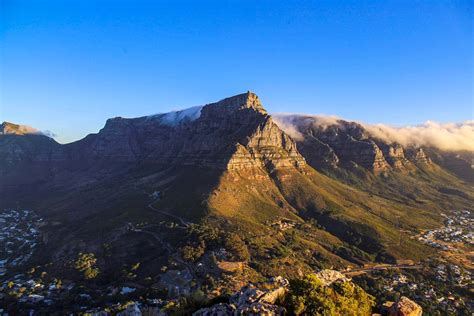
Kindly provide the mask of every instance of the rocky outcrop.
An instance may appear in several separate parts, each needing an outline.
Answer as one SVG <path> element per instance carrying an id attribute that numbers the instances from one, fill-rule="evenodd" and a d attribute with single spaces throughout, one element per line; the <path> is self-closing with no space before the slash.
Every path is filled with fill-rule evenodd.
<path id="1" fill-rule="evenodd" d="M 251 135 L 243 140 L 242 144 L 246 149 L 246 154 L 242 155 L 243 151 L 239 152 L 239 162 L 236 164 L 232 157 L 228 165 L 229 169 L 245 167 L 245 160 L 249 165 L 253 165 L 256 161 L 261 163 L 265 166 L 272 170 L 276 168 L 295 167 L 302 167 L 306 164 L 304 159 L 297 150 L 295 142 L 275 124 L 269 116 L 265 116 L 264 120 L 258 125 Z"/>
<path id="2" fill-rule="evenodd" d="M 416 303 L 408 298 L 404 296 L 403 296 L 389 308 L 388 315 L 391 316 L 421 316 L 422 314 L 422 308 Z"/>
<path id="3" fill-rule="evenodd" d="M 285 309 L 281 306 L 264 303 L 258 302 L 249 305 L 245 305 L 240 307 L 235 311 L 234 315 L 259 316 L 268 316 L 285 315 Z"/>
<path id="4" fill-rule="evenodd" d="M 308 125 L 304 134 L 308 134 L 308 138 L 312 139 L 316 138 L 321 142 L 329 146 L 337 157 L 337 160 L 331 156 L 331 152 L 328 151 L 329 158 L 332 163 L 336 161 L 342 165 L 349 166 L 354 163 L 357 165 L 375 172 L 380 172 L 389 169 L 390 167 L 382 151 L 377 144 L 373 140 L 369 139 L 367 134 L 363 128 L 359 124 L 340 121 L 339 125 L 323 126 Z"/>
<path id="5" fill-rule="evenodd" d="M 289 284 L 288 280 L 281 277 L 276 277 L 271 279 L 266 284 L 266 286 L 262 289 L 253 284 L 249 284 L 241 288 L 241 290 L 233 294 L 230 298 L 230 303 L 234 305 L 239 306 L 251 304 L 257 302 L 267 303 L 270 304 L 274 304 L 278 299 L 283 297 Z"/>
<path id="6" fill-rule="evenodd" d="M 277 120 L 283 129 L 295 136 L 298 148 L 311 166 L 317 169 L 334 169 L 340 167 L 351 169 L 355 165 L 376 173 L 380 173 L 389 170 L 403 171 L 412 169 L 414 164 L 428 164 L 432 162 L 421 148 L 405 148 L 399 144 L 386 142 L 373 136 L 360 124 L 337 119 L 321 120 L 313 116 L 295 115 L 277 116 Z"/>
<path id="7" fill-rule="evenodd" d="M 351 280 L 348 278 L 343 274 L 335 270 L 325 269 L 322 270 L 316 273 L 316 275 L 322 282 L 325 286 L 328 286 L 335 282 L 346 282 Z"/>
<path id="8" fill-rule="evenodd" d="M 423 149 L 424 148 L 418 147 L 420 148 L 411 148 L 407 150 L 407 153 L 410 160 L 411 161 L 418 164 L 429 164 L 431 163 L 431 159 L 427 156 Z"/>
<path id="9" fill-rule="evenodd" d="M 241 288 L 241 290 L 233 294 L 230 298 L 228 303 L 222 303 L 214 305 L 210 307 L 201 309 L 192 314 L 195 316 L 208 316 L 213 315 L 217 316 L 246 315 L 263 315 L 267 316 L 284 315 L 286 310 L 281 306 L 275 305 L 279 300 L 283 298 L 287 291 L 289 283 L 288 280 L 281 277 L 276 277 L 271 279 L 262 286 L 250 284 Z"/>
<path id="10" fill-rule="evenodd" d="M 298 143 L 298 148 L 309 164 L 317 169 L 328 168 L 337 168 L 340 161 L 333 148 L 312 135 L 309 129 L 309 134 L 303 139 Z"/>
<path id="11" fill-rule="evenodd" d="M 207 308 L 203 308 L 193 313 L 193 316 L 224 316 L 233 315 L 236 310 L 235 306 L 229 304 L 223 303 L 219 303 Z"/>
<path id="12" fill-rule="evenodd" d="M 392 144 L 388 145 L 387 144 L 379 143 L 379 147 L 380 147 L 387 162 L 395 169 L 399 170 L 403 170 L 408 167 L 409 167 L 410 163 L 408 159 L 405 156 L 404 148 L 400 145 L 396 144 Z"/>

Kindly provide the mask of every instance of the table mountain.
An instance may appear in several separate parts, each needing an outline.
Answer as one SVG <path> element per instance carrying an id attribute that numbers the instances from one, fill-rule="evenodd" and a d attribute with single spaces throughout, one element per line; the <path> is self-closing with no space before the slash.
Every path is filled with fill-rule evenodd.
<path id="1" fill-rule="evenodd" d="M 191 263 L 200 260 L 213 268 L 215 262 L 237 262 L 256 275 L 274 275 L 297 276 L 323 266 L 343 267 L 372 261 L 393 262 L 398 259 L 418 259 L 431 253 L 428 247 L 402 234 L 415 234 L 419 228 L 436 227 L 443 219 L 440 213 L 447 209 L 472 205 L 473 189 L 436 162 L 446 158 L 435 156 L 428 149 L 403 147 L 373 138 L 360 124 L 341 121 L 323 126 L 313 124 L 310 117 L 300 116 L 290 118 L 297 123 L 297 136 L 273 120 L 254 93 L 246 92 L 217 102 L 180 111 L 135 118 L 111 118 L 100 131 L 73 143 L 61 145 L 46 136 L 6 123 L 0 136 L 0 195 L 0 206 L 37 209 L 46 220 L 43 249 L 35 260 L 54 263 L 53 267 L 67 275 L 70 259 L 80 253 L 95 253 L 103 270 L 110 271 L 109 279 L 123 265 L 144 262 L 143 269 L 154 274 L 170 261 L 198 279 L 202 277 Z"/>

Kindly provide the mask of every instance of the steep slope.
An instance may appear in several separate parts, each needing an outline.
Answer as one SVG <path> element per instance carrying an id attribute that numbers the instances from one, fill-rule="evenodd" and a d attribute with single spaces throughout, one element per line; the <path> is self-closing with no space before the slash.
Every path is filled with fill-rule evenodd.
<path id="1" fill-rule="evenodd" d="M 3 122 L 0 127 L 0 163 L 11 166 L 22 161 L 37 162 L 45 162 L 59 159 L 60 157 L 57 156 L 60 146 L 56 141 L 37 130 L 29 126 L 19 125 L 7 122 Z"/>
<path id="2" fill-rule="evenodd" d="M 339 119 L 300 115 L 281 115 L 276 118 L 277 123 L 294 136 L 298 147 L 312 167 L 330 176 L 368 192 L 393 200 L 411 205 L 422 205 L 427 201 L 435 201 L 444 208 L 454 201 L 460 202 L 459 207 L 468 206 L 469 202 L 456 197 L 446 192 L 468 192 L 467 196 L 472 195 L 472 188 L 465 181 L 469 182 L 472 177 L 474 170 L 467 162 L 472 153 L 445 152 L 431 147 L 426 148 L 411 146 L 404 147 L 400 144 L 386 142 L 374 136 L 359 123 L 346 121 Z"/>

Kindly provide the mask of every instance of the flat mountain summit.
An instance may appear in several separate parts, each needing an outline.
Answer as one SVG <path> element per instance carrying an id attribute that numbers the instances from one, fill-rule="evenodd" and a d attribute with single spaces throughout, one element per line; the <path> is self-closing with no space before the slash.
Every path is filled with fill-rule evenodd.
<path id="1" fill-rule="evenodd" d="M 38 130 L 36 129 L 26 125 L 20 125 L 4 121 L 0 126 L 0 135 L 25 135 L 34 134 L 34 135 L 43 134 Z"/>

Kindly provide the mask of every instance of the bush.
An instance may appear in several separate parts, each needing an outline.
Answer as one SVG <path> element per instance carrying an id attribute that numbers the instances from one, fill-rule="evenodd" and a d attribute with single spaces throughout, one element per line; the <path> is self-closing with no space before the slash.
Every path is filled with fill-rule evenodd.
<path id="1" fill-rule="evenodd" d="M 184 260 L 193 262 L 198 260 L 205 253 L 205 249 L 206 249 L 204 241 L 201 241 L 198 246 L 187 245 L 182 248 L 182 256 Z"/>
<path id="2" fill-rule="evenodd" d="M 75 267 L 79 272 L 83 273 L 84 278 L 87 279 L 94 279 L 99 273 L 99 269 L 95 266 L 97 259 L 96 259 L 94 254 L 92 253 L 79 253 L 77 260 L 75 262 Z"/>
<path id="3" fill-rule="evenodd" d="M 335 283 L 331 286 L 325 286 L 313 273 L 300 279 L 290 281 L 290 290 L 285 303 L 290 313 L 297 315 L 358 315 L 371 315 L 372 308 L 375 304 L 372 296 L 368 294 L 361 288 L 351 282 L 343 282 Z"/>
<path id="4" fill-rule="evenodd" d="M 246 244 L 245 243 L 238 235 L 234 233 L 230 233 L 227 237 L 225 243 L 225 248 L 233 255 L 234 259 L 244 261 L 248 261 L 250 258 L 250 254 Z"/>

